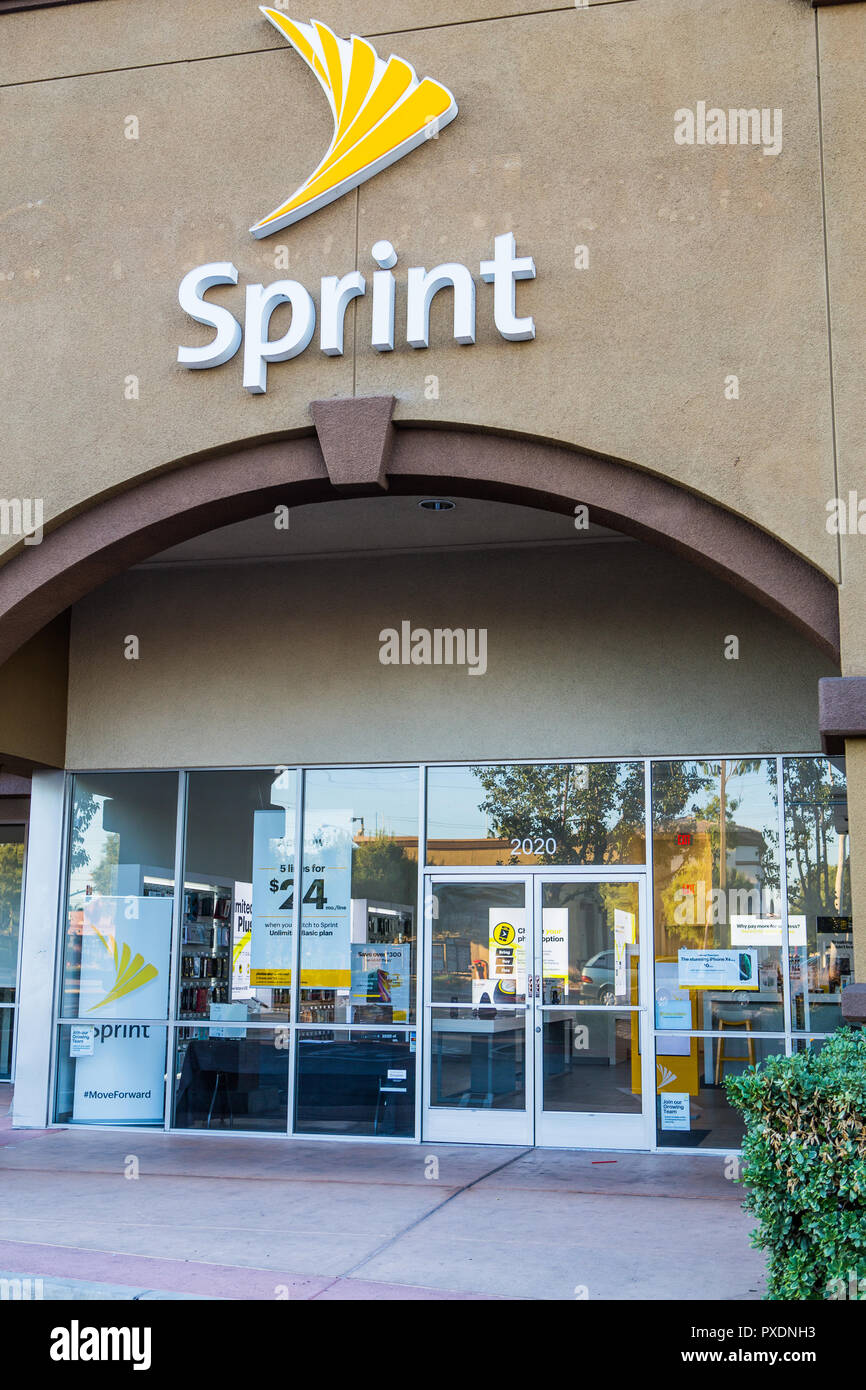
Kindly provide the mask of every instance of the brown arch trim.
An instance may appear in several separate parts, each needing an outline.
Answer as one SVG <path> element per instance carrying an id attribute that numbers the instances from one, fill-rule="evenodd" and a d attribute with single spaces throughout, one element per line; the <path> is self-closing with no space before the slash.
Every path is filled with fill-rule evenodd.
<path id="1" fill-rule="evenodd" d="M 794 625 L 837 663 L 839 640 L 837 592 L 832 581 L 776 539 L 718 505 L 626 464 L 540 441 L 469 430 L 393 426 L 388 410 L 372 407 L 369 399 L 315 403 L 318 435 L 243 445 L 217 456 L 192 459 L 98 502 L 46 534 L 40 545 L 22 548 L 0 571 L 0 663 L 63 610 L 112 577 L 161 550 L 214 528 L 262 514 L 281 504 L 291 506 L 378 491 L 383 487 L 405 494 L 425 491 L 491 498 L 571 514 L 576 504 L 585 503 L 593 520 L 671 550 L 719 576 Z M 346 448 L 338 449 L 341 433 L 351 433 L 358 470 L 355 479 L 346 471 Z M 328 404 L 339 414 L 339 429 L 328 430 Z M 378 474 L 366 455 L 376 450 Z"/>

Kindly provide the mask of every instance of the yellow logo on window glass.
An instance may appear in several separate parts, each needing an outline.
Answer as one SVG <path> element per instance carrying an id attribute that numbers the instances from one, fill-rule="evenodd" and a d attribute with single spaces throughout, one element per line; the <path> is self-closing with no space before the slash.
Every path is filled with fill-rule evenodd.
<path id="1" fill-rule="evenodd" d="M 323 160 L 293 195 L 249 229 L 259 239 L 299 220 L 340 197 L 432 137 L 457 116 L 457 104 L 451 92 L 442 84 L 427 77 L 419 79 L 411 65 L 393 54 L 385 62 L 368 42 L 354 34 L 348 39 L 339 38 L 325 25 L 315 20 L 308 24 L 294 21 L 269 6 L 260 6 L 260 10 L 308 64 L 326 94 L 334 121 L 334 135 Z"/>
<path id="2" fill-rule="evenodd" d="M 105 937 L 94 927 L 95 933 L 113 958 L 116 972 L 114 984 L 102 1000 L 92 1006 L 88 1011 L 98 1009 L 142 987 L 158 976 L 158 970 L 153 964 L 147 963 L 141 954 L 132 955 L 132 951 L 128 943 L 122 943 L 120 952 L 115 937 Z"/>

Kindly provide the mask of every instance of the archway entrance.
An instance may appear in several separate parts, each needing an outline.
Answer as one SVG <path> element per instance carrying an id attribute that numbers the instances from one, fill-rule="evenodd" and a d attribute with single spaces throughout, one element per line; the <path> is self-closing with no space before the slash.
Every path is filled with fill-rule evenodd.
<path id="1" fill-rule="evenodd" d="M 0 571 L 0 662 L 4 662 L 44 626 L 99 584 L 171 545 L 216 528 L 284 506 L 377 492 L 450 494 L 514 502 L 575 517 L 575 509 L 586 507 L 588 521 L 614 528 L 690 559 L 786 619 L 835 661 L 838 653 L 838 613 L 835 586 L 827 577 L 767 533 L 716 504 L 629 465 L 545 442 L 466 430 L 395 427 L 392 422 L 393 397 L 376 397 L 312 403 L 316 436 L 250 443 L 214 457 L 188 459 L 49 528 L 41 545 L 22 549 Z"/>

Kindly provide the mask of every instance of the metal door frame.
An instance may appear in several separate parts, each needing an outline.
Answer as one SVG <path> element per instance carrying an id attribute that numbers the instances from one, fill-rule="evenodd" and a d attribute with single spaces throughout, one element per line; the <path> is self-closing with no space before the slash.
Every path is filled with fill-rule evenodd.
<path id="1" fill-rule="evenodd" d="M 534 1145 L 534 1080 L 532 1020 L 534 1016 L 529 997 L 529 971 L 534 962 L 533 927 L 533 895 L 531 875 L 521 870 L 504 874 L 482 870 L 468 873 L 443 871 L 426 872 L 424 876 L 423 947 L 420 957 L 424 977 L 423 998 L 423 1078 L 421 1102 L 422 1139 L 429 1142 L 481 1143 L 529 1146 Z M 521 883 L 524 890 L 524 911 L 528 929 L 527 970 L 527 996 L 524 1005 L 515 1005 L 515 1011 L 523 1010 L 525 1023 L 525 1108 L 518 1110 L 466 1107 L 449 1108 L 429 1105 L 432 1092 L 432 1022 L 435 1011 L 458 1008 L 468 1012 L 472 1005 L 434 1004 L 432 1000 L 432 903 L 436 883 L 459 883 L 461 879 L 483 887 Z"/>
<path id="2" fill-rule="evenodd" d="M 653 1148 L 655 1115 L 655 1080 L 654 1039 L 649 1017 L 649 1002 L 653 997 L 652 933 L 648 939 L 647 874 L 634 869 L 601 871 L 595 866 L 565 874 L 549 874 L 543 869 L 534 872 L 533 925 L 536 988 L 533 993 L 533 1030 L 535 1077 L 535 1143 L 539 1146 L 578 1149 L 624 1149 L 647 1150 Z M 638 891 L 638 1005 L 544 1005 L 543 1000 L 543 917 L 542 894 L 544 882 L 583 883 L 635 883 Z M 642 1103 L 640 1114 L 608 1112 L 544 1111 L 543 1058 L 543 1027 L 545 1014 L 574 1012 L 577 1007 L 580 1011 L 604 1014 L 637 1013 Z"/>
<path id="3" fill-rule="evenodd" d="M 653 946 L 648 917 L 647 871 L 645 867 L 609 868 L 594 866 L 532 866 L 497 869 L 463 865 L 450 869 L 439 866 L 423 871 L 423 909 L 418 923 L 423 937 L 418 959 L 423 976 L 422 1015 L 421 1135 L 426 1142 L 475 1143 L 648 1150 L 654 1147 L 655 1101 L 654 1037 L 649 1018 L 649 1002 L 653 997 Z M 542 1051 L 540 1044 L 544 1010 L 557 1006 L 542 1006 L 540 994 L 532 985 L 542 975 L 541 884 L 548 881 L 595 883 L 625 882 L 637 884 L 639 923 L 639 1004 L 626 1009 L 638 1013 L 643 1105 L 640 1115 L 596 1114 L 575 1112 L 543 1112 Z M 527 996 L 525 1006 L 526 1030 L 525 1110 L 430 1106 L 433 1010 L 460 1008 L 468 1010 L 471 1006 L 432 1003 L 432 903 L 436 884 L 464 882 L 487 886 L 522 883 L 528 933 Z M 615 1006 L 579 1006 L 599 1012 L 623 1012 Z M 575 1005 L 558 1007 L 574 1010 Z"/>

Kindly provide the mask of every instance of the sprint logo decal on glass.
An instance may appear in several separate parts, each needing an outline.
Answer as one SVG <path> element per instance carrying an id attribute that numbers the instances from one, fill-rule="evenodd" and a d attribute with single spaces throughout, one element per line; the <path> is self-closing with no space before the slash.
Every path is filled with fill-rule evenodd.
<path id="1" fill-rule="evenodd" d="M 249 229 L 256 238 L 264 237 L 302 219 L 355 188 L 435 135 L 456 117 L 458 110 L 454 95 L 441 83 L 428 77 L 419 80 L 411 64 L 392 54 L 385 62 L 370 44 L 355 34 L 343 40 L 317 19 L 308 24 L 293 21 L 272 7 L 260 6 L 261 13 L 276 27 L 311 69 L 326 95 L 334 121 L 333 139 L 325 156 L 308 178 L 290 197 Z"/>
<path id="2" fill-rule="evenodd" d="M 106 938 L 94 926 L 94 932 L 108 952 L 112 955 L 116 972 L 113 986 L 99 1002 L 91 1006 L 88 1012 L 101 1008 L 142 987 L 157 977 L 159 972 L 153 964 L 146 962 L 144 956 L 139 953 L 134 955 L 128 943 L 122 943 L 119 953 L 117 939 L 113 937 Z"/>

